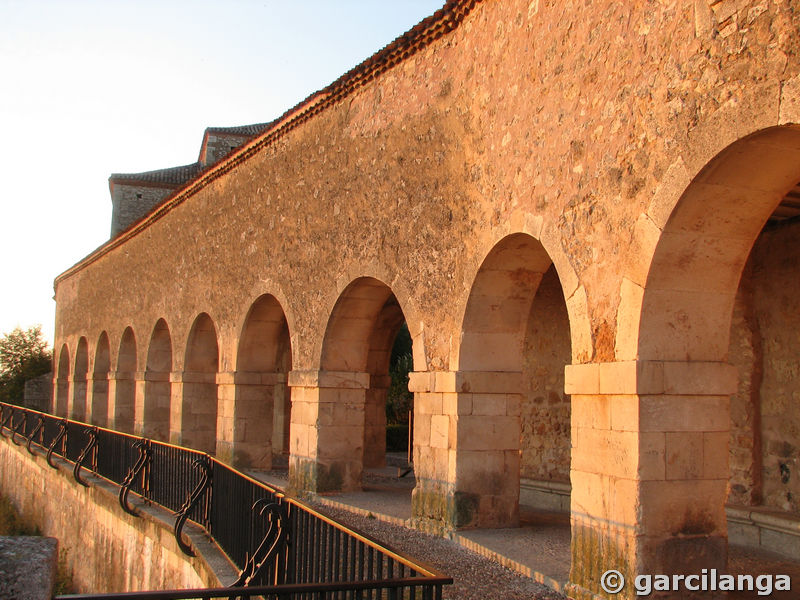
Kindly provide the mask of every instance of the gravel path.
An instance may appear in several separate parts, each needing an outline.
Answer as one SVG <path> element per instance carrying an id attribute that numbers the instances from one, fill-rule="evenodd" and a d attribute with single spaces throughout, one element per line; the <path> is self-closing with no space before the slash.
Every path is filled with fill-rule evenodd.
<path id="1" fill-rule="evenodd" d="M 448 599 L 473 600 L 566 600 L 564 596 L 526 577 L 520 575 L 451 541 L 337 509 L 312 502 L 316 509 L 391 546 L 434 567 L 454 579 L 454 585 L 444 587 L 443 597 Z"/>

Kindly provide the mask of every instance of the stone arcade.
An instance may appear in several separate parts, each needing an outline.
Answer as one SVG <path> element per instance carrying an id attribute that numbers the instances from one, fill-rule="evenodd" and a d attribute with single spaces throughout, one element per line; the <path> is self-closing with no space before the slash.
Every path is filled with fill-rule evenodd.
<path id="1" fill-rule="evenodd" d="M 428 529 L 514 526 L 522 501 L 569 507 L 572 525 L 570 593 L 575 598 L 606 597 L 599 586 L 600 573 L 690 573 L 725 568 L 729 532 L 757 544 L 795 544 L 726 516 L 767 514 L 795 525 L 800 518 L 800 414 L 795 380 L 800 368 L 798 268 L 800 242 L 800 3 L 786 1 L 718 0 L 583 3 L 518 0 L 458 0 L 271 124 L 254 126 L 190 176 L 115 227 L 116 236 L 56 279 L 55 412 L 205 450 L 237 465 L 269 467 L 273 454 L 289 451 L 291 485 L 300 493 L 358 489 L 364 465 L 381 464 L 389 350 L 403 321 L 413 338 L 415 522 Z M 116 176 L 119 189 L 137 185 L 134 176 Z"/>

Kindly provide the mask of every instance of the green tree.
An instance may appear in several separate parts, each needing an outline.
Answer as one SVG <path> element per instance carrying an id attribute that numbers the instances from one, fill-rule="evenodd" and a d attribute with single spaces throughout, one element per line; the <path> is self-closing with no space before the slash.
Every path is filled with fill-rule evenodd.
<path id="1" fill-rule="evenodd" d="M 36 325 L 24 331 L 18 327 L 0 337 L 0 401 L 18 404 L 22 402 L 25 381 L 41 375 L 51 370 L 51 352 L 46 342 L 42 337 L 41 325 Z"/>
<path id="2" fill-rule="evenodd" d="M 413 394 L 408 391 L 409 372 L 413 370 L 412 345 L 412 340 L 406 323 L 403 323 L 394 341 L 390 359 L 389 373 L 391 378 L 391 382 L 387 393 L 386 412 L 388 425 L 399 424 L 408 424 L 408 413 L 413 405 Z"/>

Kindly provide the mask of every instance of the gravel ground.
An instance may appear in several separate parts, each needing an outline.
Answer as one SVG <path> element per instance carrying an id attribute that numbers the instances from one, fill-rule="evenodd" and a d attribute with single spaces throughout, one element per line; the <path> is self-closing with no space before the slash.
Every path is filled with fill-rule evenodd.
<path id="1" fill-rule="evenodd" d="M 566 597 L 526 577 L 520 575 L 451 541 L 348 512 L 313 503 L 316 509 L 349 526 L 373 537 L 395 549 L 417 558 L 453 578 L 455 584 L 444 587 L 443 598 L 463 600 L 565 600 Z"/>

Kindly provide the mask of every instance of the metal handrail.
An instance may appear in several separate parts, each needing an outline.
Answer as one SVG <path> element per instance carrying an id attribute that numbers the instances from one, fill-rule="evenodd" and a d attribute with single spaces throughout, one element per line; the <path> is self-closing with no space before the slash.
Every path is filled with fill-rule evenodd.
<path id="1" fill-rule="evenodd" d="M 365 534 L 336 521 L 296 498 L 288 497 L 279 489 L 242 473 L 202 452 L 53 416 L 46 413 L 0 403 L 0 413 L 23 414 L 20 434 L 32 440 L 34 425 L 40 432 L 33 444 L 78 466 L 83 461 L 77 454 L 92 445 L 93 461 L 81 467 L 120 487 L 120 499 L 133 492 L 146 502 L 158 505 L 176 514 L 175 531 L 179 546 L 191 551 L 179 534 L 184 521 L 191 520 L 207 533 L 221 550 L 240 571 L 239 584 L 246 582 L 247 595 L 237 587 L 202 590 L 179 590 L 84 596 L 63 596 L 72 600 L 83 598 L 153 598 L 164 599 L 264 596 L 286 598 L 327 598 L 329 593 L 350 598 L 381 598 L 383 589 L 393 598 L 440 598 L 443 585 L 452 584 L 452 579 Z M 201 487 L 191 465 L 198 461 L 209 465 Z M 261 513 L 268 504 L 274 518 L 264 519 Z M 139 452 L 144 443 L 149 451 Z"/>
<path id="2" fill-rule="evenodd" d="M 374 580 L 353 582 L 302 584 L 286 584 L 277 586 L 228 587 L 197 589 L 181 589 L 101 594 L 75 594 L 55 596 L 53 600 L 181 600 L 219 598 L 263 596 L 270 597 L 290 598 L 294 596 L 311 594 L 313 598 L 325 597 L 324 593 L 337 592 L 379 590 L 399 590 L 405 587 L 419 587 L 433 582 L 439 586 L 451 584 L 453 579 L 442 576 L 440 577 L 418 577 L 389 580 Z M 441 592 L 437 595 L 422 595 L 423 600 L 432 599 L 441 600 Z"/>

